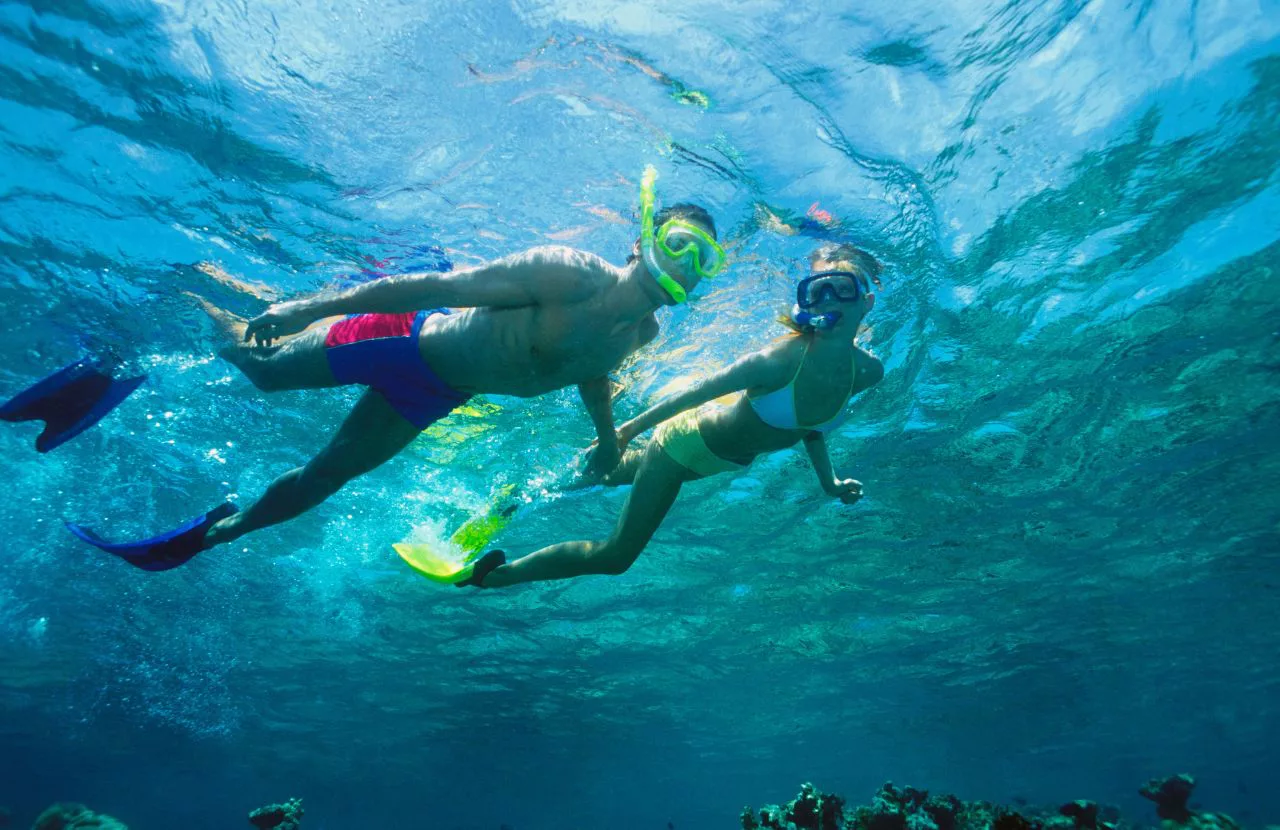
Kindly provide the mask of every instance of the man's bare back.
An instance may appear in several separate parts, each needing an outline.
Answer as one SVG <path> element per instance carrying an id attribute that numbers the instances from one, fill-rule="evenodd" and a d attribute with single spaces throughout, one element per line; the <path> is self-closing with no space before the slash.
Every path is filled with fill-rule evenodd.
<path id="1" fill-rule="evenodd" d="M 576 268 L 583 278 L 581 291 L 555 301 L 535 305 L 469 308 L 454 314 L 433 316 L 424 324 L 419 341 L 421 356 L 451 387 L 470 394 L 492 394 L 532 397 L 571 385 L 586 383 L 605 375 L 656 335 L 659 328 L 651 307 L 635 298 L 626 284 L 627 270 L 616 268 L 600 258 L 567 249 L 538 249 L 534 254 L 539 265 L 530 268 L 528 278 L 537 280 L 549 269 Z"/>

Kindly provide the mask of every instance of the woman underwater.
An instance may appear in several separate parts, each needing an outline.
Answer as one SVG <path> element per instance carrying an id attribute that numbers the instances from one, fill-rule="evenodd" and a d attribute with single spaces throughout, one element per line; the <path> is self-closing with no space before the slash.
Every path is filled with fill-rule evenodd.
<path id="1" fill-rule="evenodd" d="M 825 437 L 846 421 L 848 400 L 882 380 L 884 368 L 879 360 L 853 343 L 864 317 L 874 306 L 882 264 L 851 244 L 825 246 L 811 256 L 810 274 L 799 282 L 791 316 L 782 320 L 794 333 L 742 358 L 700 383 L 653 406 L 617 429 L 621 450 L 637 436 L 658 425 L 654 438 L 644 448 L 626 450 L 617 468 L 603 478 L 606 485 L 634 485 L 611 537 L 602 540 L 561 542 L 507 563 L 504 551 L 493 550 L 477 561 L 465 585 L 489 588 L 592 574 L 622 574 L 636 561 L 674 503 L 684 482 L 743 469 L 757 456 L 803 443 L 825 494 L 849 504 L 861 498 L 862 483 L 834 476 Z M 710 403 L 715 399 L 738 392 L 727 407 Z"/>

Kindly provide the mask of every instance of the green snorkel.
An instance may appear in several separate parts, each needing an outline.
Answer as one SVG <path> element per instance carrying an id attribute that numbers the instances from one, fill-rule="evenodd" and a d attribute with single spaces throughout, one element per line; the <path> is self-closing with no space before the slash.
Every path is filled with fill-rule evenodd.
<path id="1" fill-rule="evenodd" d="M 669 218 L 655 233 L 654 222 L 656 168 L 647 164 L 641 180 L 641 247 L 642 259 L 648 271 L 677 304 L 687 300 L 687 290 L 659 266 L 655 252 L 659 247 L 666 256 L 677 261 L 687 261 L 699 279 L 710 279 L 726 266 L 727 257 L 723 248 L 712 235 L 699 226 L 680 218 Z"/>
<path id="2" fill-rule="evenodd" d="M 658 265 L 655 254 L 655 241 L 654 220 L 656 169 L 653 165 L 646 165 L 642 176 L 641 187 L 641 249 L 643 261 L 650 273 L 676 303 L 684 303 L 687 299 L 687 291 Z"/>

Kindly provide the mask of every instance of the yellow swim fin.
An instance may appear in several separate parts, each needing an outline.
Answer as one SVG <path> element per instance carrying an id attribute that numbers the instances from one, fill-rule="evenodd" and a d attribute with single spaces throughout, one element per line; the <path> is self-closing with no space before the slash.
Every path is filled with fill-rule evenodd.
<path id="1" fill-rule="evenodd" d="M 453 584 L 467 579 L 471 575 L 473 555 L 468 557 L 460 563 L 455 552 L 443 550 L 438 546 L 430 544 L 394 543 L 393 548 L 408 565 L 424 577 L 432 581 L 443 584 Z"/>
<path id="2" fill-rule="evenodd" d="M 519 499 L 513 497 L 516 489 L 514 485 L 507 485 L 498 491 L 498 497 L 486 512 L 467 521 L 452 534 L 447 545 L 424 543 L 394 543 L 393 548 L 409 566 L 429 580 L 443 584 L 455 584 L 471 577 L 474 563 L 493 538 L 510 524 L 520 503 Z"/>
<path id="3" fill-rule="evenodd" d="M 481 556 L 474 554 L 467 557 L 465 563 L 459 563 L 456 557 L 445 554 L 432 545 L 396 543 L 392 546 L 407 564 L 427 579 L 440 584 L 452 584 L 459 588 L 468 585 L 483 587 L 480 583 L 494 569 L 506 563 L 505 551 L 492 550 Z"/>

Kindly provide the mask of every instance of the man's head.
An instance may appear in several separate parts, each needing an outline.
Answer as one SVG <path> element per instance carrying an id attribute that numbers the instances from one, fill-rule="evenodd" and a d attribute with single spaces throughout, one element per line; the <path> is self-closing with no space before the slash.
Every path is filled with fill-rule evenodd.
<path id="1" fill-rule="evenodd" d="M 653 261 L 644 263 L 648 271 L 661 270 L 687 292 L 692 292 L 701 278 L 695 259 L 704 272 L 711 268 L 715 259 L 723 259 L 723 250 L 716 251 L 717 232 L 713 218 L 703 207 L 691 203 L 679 203 L 658 211 L 653 218 L 653 227 L 656 239 L 652 252 Z M 636 242 L 628 262 L 642 257 L 643 237 Z M 697 256 L 683 254 L 682 246 L 697 249 Z M 673 220 L 675 224 L 664 235 L 664 227 Z M 697 232 L 705 234 L 712 244 L 708 245 Z M 669 305 L 679 301 L 668 295 Z M 696 231 L 690 234 L 689 227 Z M 672 257 L 673 252 L 681 255 Z M 656 278 L 659 274 L 650 274 Z"/>
<path id="2" fill-rule="evenodd" d="M 683 202 L 662 209 L 655 214 L 655 228 L 659 228 L 668 221 L 672 219 L 682 219 L 701 228 L 714 238 L 718 238 L 716 227 L 713 219 L 709 212 L 699 205 L 693 203 Z"/>

